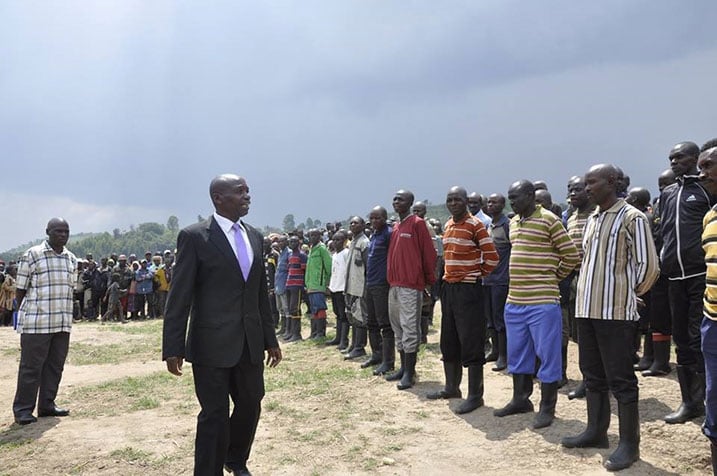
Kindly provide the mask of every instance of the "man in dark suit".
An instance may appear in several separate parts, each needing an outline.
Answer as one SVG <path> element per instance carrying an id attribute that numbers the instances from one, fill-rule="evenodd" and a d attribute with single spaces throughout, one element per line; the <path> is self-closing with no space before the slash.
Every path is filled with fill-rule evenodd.
<path id="1" fill-rule="evenodd" d="M 249 189 L 244 178 L 226 173 L 213 179 L 210 186 L 210 195 L 216 212 L 208 220 L 194 224 L 180 231 L 177 241 L 177 260 L 167 301 L 163 333 L 163 357 L 170 373 L 180 376 L 184 359 L 192 363 L 196 395 L 202 408 L 198 416 L 195 446 L 195 475 L 223 475 L 222 466 L 237 475 L 250 475 L 246 465 L 260 415 L 260 402 L 264 395 L 263 365 L 265 349 L 267 366 L 274 367 L 281 361 L 282 355 L 274 332 L 262 254 L 262 234 L 239 220 L 248 213 L 250 201 Z M 229 396 L 235 405 L 229 416 Z"/>

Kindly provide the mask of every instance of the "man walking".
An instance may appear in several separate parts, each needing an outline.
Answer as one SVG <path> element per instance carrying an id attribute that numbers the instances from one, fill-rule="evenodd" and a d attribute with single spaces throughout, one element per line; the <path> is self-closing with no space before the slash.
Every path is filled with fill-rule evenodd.
<path id="1" fill-rule="evenodd" d="M 586 191 L 598 209 L 588 218 L 584 232 L 584 258 L 577 285 L 575 316 L 578 328 L 579 364 L 585 380 L 588 420 L 587 429 L 578 436 L 562 439 L 562 445 L 568 447 L 591 447 L 606 448 L 608 444 L 607 431 L 610 419 L 609 389 L 618 401 L 619 435 L 618 447 L 603 465 L 609 470 L 614 471 L 626 468 L 639 459 L 639 433 L 638 388 L 632 360 L 634 338 L 637 331 L 638 297 L 648 291 L 659 275 L 658 261 L 648 219 L 639 211 L 617 196 L 619 173 L 614 165 L 601 164 L 592 167 L 585 176 Z"/>
<path id="2" fill-rule="evenodd" d="M 236 474 L 248 475 L 247 462 L 258 423 L 264 390 L 263 370 L 264 352 L 268 352 L 266 363 L 272 368 L 281 361 L 282 356 L 274 331 L 262 257 L 262 235 L 240 219 L 248 213 L 250 201 L 249 188 L 244 178 L 226 173 L 213 179 L 210 186 L 210 195 L 216 211 L 208 220 L 194 224 L 180 231 L 177 240 L 177 261 L 167 302 L 163 333 L 163 357 L 171 374 L 181 375 L 184 358 L 192 363 L 196 395 L 201 407 L 197 424 L 194 474 L 221 476 L 225 467 Z M 234 404 L 233 412 L 229 413 L 229 396 Z"/>
<path id="3" fill-rule="evenodd" d="M 24 425 L 36 422 L 33 412 L 37 403 L 39 417 L 53 416 L 58 417 L 67 416 L 70 411 L 56 406 L 55 401 L 68 351 L 73 314 L 73 296 L 78 259 L 65 247 L 69 237 L 69 224 L 62 218 L 51 218 L 46 227 L 47 241 L 31 248 L 19 259 L 16 283 L 16 300 L 18 304 L 17 331 L 20 335 L 21 352 L 16 392 L 13 404 L 14 422 Z"/>

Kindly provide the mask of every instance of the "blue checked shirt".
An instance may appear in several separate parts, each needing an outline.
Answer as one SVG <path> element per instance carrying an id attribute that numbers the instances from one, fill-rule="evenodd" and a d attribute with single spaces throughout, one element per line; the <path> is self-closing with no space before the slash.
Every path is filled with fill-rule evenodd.
<path id="1" fill-rule="evenodd" d="M 54 252 L 47 241 L 41 244 L 31 248 L 23 255 L 18 264 L 16 288 L 26 290 L 26 295 L 19 307 L 17 332 L 29 334 L 47 334 L 61 332 L 70 332 L 72 324 L 73 310 L 73 293 L 76 279 L 77 257 L 65 247 L 59 255 Z"/>

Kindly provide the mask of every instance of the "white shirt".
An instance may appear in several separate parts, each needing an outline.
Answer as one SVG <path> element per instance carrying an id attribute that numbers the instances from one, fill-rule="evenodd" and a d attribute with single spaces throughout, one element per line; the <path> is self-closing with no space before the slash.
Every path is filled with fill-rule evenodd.
<path id="1" fill-rule="evenodd" d="M 218 224 L 224 233 L 236 257 L 237 255 L 237 251 L 235 241 L 235 237 L 234 222 L 220 215 L 215 212 L 213 215 Z M 249 259 L 250 268 L 253 262 L 254 253 L 246 230 L 241 221 L 237 222 L 245 243 Z"/>
<path id="2" fill-rule="evenodd" d="M 344 292 L 346 281 L 346 275 L 348 267 L 348 262 L 349 250 L 345 248 L 332 256 L 332 269 L 330 281 L 328 287 L 331 292 Z"/>

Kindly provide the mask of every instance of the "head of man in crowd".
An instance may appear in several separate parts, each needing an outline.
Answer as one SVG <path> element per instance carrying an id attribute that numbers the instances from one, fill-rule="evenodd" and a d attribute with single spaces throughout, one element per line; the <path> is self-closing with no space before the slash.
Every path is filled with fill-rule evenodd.
<path id="1" fill-rule="evenodd" d="M 358 216 L 353 216 L 350 220 L 349 225 L 351 233 L 354 238 L 364 234 L 365 226 L 365 221 L 362 217 Z"/>
<path id="2" fill-rule="evenodd" d="M 392 205 L 395 211 L 399 216 L 401 220 L 405 218 L 409 215 L 411 207 L 414 201 L 414 194 L 407 190 L 401 189 L 394 194 L 392 201 Z"/>
<path id="3" fill-rule="evenodd" d="M 478 212 L 482 210 L 483 203 L 482 202 L 482 196 L 476 192 L 471 192 L 468 196 L 468 209 L 474 216 L 478 214 Z"/>
<path id="4" fill-rule="evenodd" d="M 416 202 L 415 202 L 411 209 L 412 213 L 423 219 L 425 218 L 427 212 L 427 208 L 424 202 L 420 201 Z"/>
<path id="5" fill-rule="evenodd" d="M 10 264 L 5 270 L 5 272 L 14 278 L 16 278 L 17 272 L 17 265 L 13 264 Z"/>
<path id="6" fill-rule="evenodd" d="M 617 191 L 618 196 L 626 196 L 628 189 L 630 185 L 630 177 L 624 173 L 622 169 L 618 166 L 614 166 L 617 172 L 618 176 L 616 185 Z"/>
<path id="7" fill-rule="evenodd" d="M 148 263 L 151 262 L 152 258 L 152 253 L 149 251 L 148 251 L 144 253 L 144 258 Z"/>
<path id="8" fill-rule="evenodd" d="M 321 242 L 321 233 L 318 229 L 314 228 L 313 228 L 308 231 L 309 243 L 312 248 L 314 246 Z"/>
<path id="9" fill-rule="evenodd" d="M 272 242 L 271 239 L 267 236 L 263 238 L 263 251 L 265 255 L 271 251 Z"/>
<path id="10" fill-rule="evenodd" d="M 288 242 L 288 246 L 291 250 L 295 252 L 299 250 L 300 248 L 301 242 L 297 235 L 293 235 L 289 237 Z"/>
<path id="11" fill-rule="evenodd" d="M 151 260 L 154 265 L 155 266 L 157 267 L 161 266 L 162 262 L 162 257 L 159 255 L 154 255 L 153 257 L 152 255 L 152 260 Z"/>
<path id="12" fill-rule="evenodd" d="M 487 202 L 487 214 L 493 218 L 497 218 L 501 216 L 505 207 L 506 201 L 505 197 L 502 194 L 496 193 L 489 195 Z"/>
<path id="13" fill-rule="evenodd" d="M 713 195 L 717 195 L 717 146 L 716 146 L 702 152 L 698 158 L 698 166 L 701 183 L 708 192 Z"/>
<path id="14" fill-rule="evenodd" d="M 283 234 L 281 235 L 280 235 L 277 241 L 279 246 L 279 249 L 283 251 L 288 245 L 288 236 L 284 234 Z"/>
<path id="15" fill-rule="evenodd" d="M 650 192 L 646 189 L 642 187 L 634 187 L 630 189 L 626 198 L 626 202 L 639 210 L 643 212 L 647 211 L 649 205 L 651 201 L 651 197 Z"/>
<path id="16" fill-rule="evenodd" d="M 335 232 L 332 238 L 333 245 L 335 252 L 339 252 L 345 248 L 347 238 L 345 232 L 338 230 L 340 231 Z"/>
<path id="17" fill-rule="evenodd" d="M 101 258 L 100 259 L 100 265 L 103 269 L 104 268 L 106 267 L 108 262 L 108 258 L 104 257 L 103 257 Z"/>
<path id="18" fill-rule="evenodd" d="M 586 192 L 584 177 L 578 176 L 574 176 L 568 184 L 568 196 L 571 206 L 578 211 L 583 211 L 590 205 L 590 201 Z"/>
<path id="19" fill-rule="evenodd" d="M 700 148 L 695 143 L 687 141 L 676 144 L 672 149 L 669 154 L 670 167 L 676 177 L 681 177 L 685 175 L 697 175 L 697 162 Z"/>
<path id="20" fill-rule="evenodd" d="M 456 221 L 463 219 L 467 215 L 468 194 L 465 188 L 458 186 L 454 186 L 449 189 L 446 198 L 446 207 L 451 214 L 453 219 Z"/>
<path id="21" fill-rule="evenodd" d="M 49 220 L 46 227 L 46 233 L 48 237 L 48 242 L 51 248 L 58 254 L 62 252 L 69 239 L 69 226 L 65 219 L 60 217 L 56 217 Z"/>
<path id="22" fill-rule="evenodd" d="M 620 174 L 617 168 L 610 164 L 599 164 L 591 167 L 585 176 L 586 191 L 591 200 L 603 210 L 610 208 L 617 200 L 617 191 Z"/>
<path id="23" fill-rule="evenodd" d="M 533 182 L 533 185 L 536 191 L 539 190 L 543 190 L 547 191 L 548 189 L 547 183 L 545 181 L 541 180 L 537 180 Z"/>
<path id="24" fill-rule="evenodd" d="M 513 183 L 509 188 L 508 193 L 508 199 L 514 212 L 523 217 L 532 215 L 536 208 L 535 197 L 535 189 L 533 183 L 524 179 Z"/>
<path id="25" fill-rule="evenodd" d="M 376 206 L 370 211 L 369 215 L 369 219 L 371 226 L 374 231 L 379 232 L 383 230 L 386 226 L 387 218 L 388 218 L 387 211 L 384 207 L 380 206 Z"/>
<path id="26" fill-rule="evenodd" d="M 704 143 L 700 149 L 700 152 L 704 152 L 712 148 L 717 147 L 717 138 L 713 138 Z"/>
<path id="27" fill-rule="evenodd" d="M 553 205 L 552 197 L 550 193 L 545 189 L 536 189 L 535 192 L 535 202 L 540 205 L 546 210 L 550 210 Z"/>
<path id="28" fill-rule="evenodd" d="M 676 179 L 675 175 L 671 168 L 663 171 L 658 178 L 658 188 L 661 193 L 666 187 L 675 183 Z"/>
<path id="29" fill-rule="evenodd" d="M 251 199 L 249 192 L 249 188 L 244 178 L 233 174 L 224 174 L 216 177 L 210 182 L 210 197 L 217 213 L 222 216 L 234 222 L 236 222 L 248 213 Z"/>

